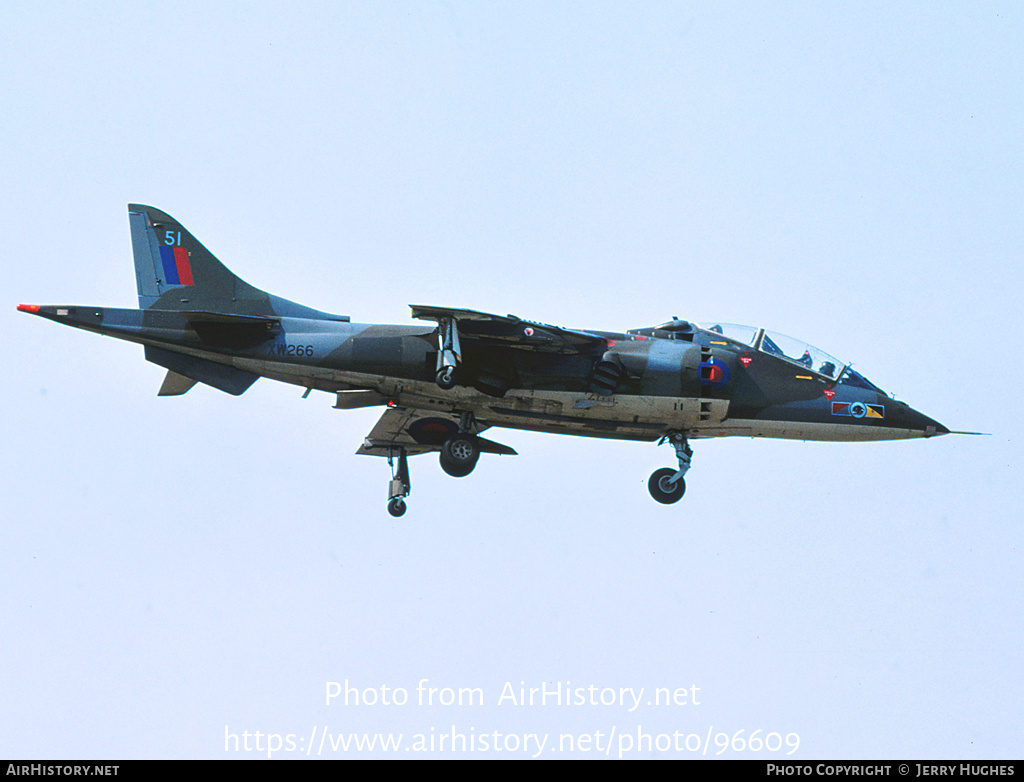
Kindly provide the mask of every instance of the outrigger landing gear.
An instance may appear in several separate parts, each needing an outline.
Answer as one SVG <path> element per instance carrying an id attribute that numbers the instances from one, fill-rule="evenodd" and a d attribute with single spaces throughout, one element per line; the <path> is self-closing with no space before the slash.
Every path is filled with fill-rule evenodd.
<path id="1" fill-rule="evenodd" d="M 672 504 L 681 499 L 685 492 L 685 483 L 682 476 L 689 470 L 693 450 L 689 448 L 685 433 L 680 431 L 671 431 L 659 441 L 659 445 L 666 441 L 670 442 L 675 450 L 679 465 L 678 471 L 668 468 L 658 469 L 650 477 L 648 484 L 649 492 L 656 501 L 665 504 Z"/>
<path id="2" fill-rule="evenodd" d="M 389 485 L 389 492 L 388 511 L 394 517 L 400 517 L 406 512 L 407 508 L 404 498 L 410 494 L 411 489 L 406 452 L 404 448 L 398 448 L 397 466 L 396 468 L 394 451 L 389 449 L 387 458 L 388 464 L 392 469 L 392 478 Z"/>

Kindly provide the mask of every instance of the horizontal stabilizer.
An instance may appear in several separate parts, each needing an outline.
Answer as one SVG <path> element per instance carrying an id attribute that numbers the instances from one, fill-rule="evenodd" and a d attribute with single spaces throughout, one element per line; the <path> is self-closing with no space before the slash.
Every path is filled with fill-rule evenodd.
<path id="1" fill-rule="evenodd" d="M 177 373 L 172 370 L 168 370 L 167 374 L 159 391 L 157 396 L 172 396 L 184 394 L 194 386 L 198 381 L 194 379 L 186 377 Z"/>
<path id="2" fill-rule="evenodd" d="M 281 319 L 275 318 L 241 315 L 237 314 L 200 311 L 188 311 L 185 316 L 190 325 L 205 344 L 239 350 L 255 346 L 276 336 L 281 330 Z"/>
<path id="3" fill-rule="evenodd" d="M 278 318 L 206 311 L 186 311 L 185 316 L 190 323 L 223 323 L 241 325 L 261 325 L 268 329 L 280 324 L 280 319 Z"/>
<path id="4" fill-rule="evenodd" d="M 241 395 L 258 379 L 258 375 L 223 364 L 147 345 L 145 349 L 145 356 L 147 360 L 164 367 L 179 375 L 204 383 L 232 395 Z"/>

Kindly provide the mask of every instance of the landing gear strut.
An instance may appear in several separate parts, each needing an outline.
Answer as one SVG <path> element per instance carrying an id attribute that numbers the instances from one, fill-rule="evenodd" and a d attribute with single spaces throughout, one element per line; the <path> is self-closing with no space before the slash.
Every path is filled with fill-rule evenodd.
<path id="1" fill-rule="evenodd" d="M 439 323 L 439 350 L 437 358 L 437 369 L 435 377 L 436 385 L 445 390 L 453 389 L 457 382 L 456 369 L 461 359 L 461 352 L 455 318 L 443 318 Z"/>
<path id="2" fill-rule="evenodd" d="M 400 517 L 406 512 L 407 508 L 404 498 L 410 494 L 411 489 L 406 452 L 404 448 L 398 448 L 397 467 L 394 451 L 389 448 L 387 460 L 389 465 L 392 469 L 392 478 L 389 485 L 389 492 L 388 511 L 394 517 Z"/>
<path id="3" fill-rule="evenodd" d="M 693 450 L 689 448 L 685 433 L 680 431 L 670 431 L 658 444 L 669 441 L 675 450 L 679 466 L 677 470 L 666 468 L 656 470 L 650 477 L 648 484 L 650 494 L 657 501 L 664 504 L 672 504 L 681 499 L 685 492 L 685 483 L 682 476 L 689 470 Z"/>

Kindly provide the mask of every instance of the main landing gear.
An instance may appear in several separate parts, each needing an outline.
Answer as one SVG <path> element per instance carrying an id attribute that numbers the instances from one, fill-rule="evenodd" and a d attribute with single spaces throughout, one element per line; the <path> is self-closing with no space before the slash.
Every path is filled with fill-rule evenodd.
<path id="1" fill-rule="evenodd" d="M 693 452 L 689 446 L 685 432 L 674 430 L 666 434 L 658 443 L 670 442 L 678 459 L 678 469 L 662 468 L 652 473 L 648 482 L 649 493 L 656 501 L 663 504 L 673 504 L 682 498 L 686 489 L 683 477 L 690 467 Z M 441 446 L 439 456 L 440 465 L 447 474 L 454 477 L 465 477 L 473 471 L 481 454 L 481 443 L 472 430 L 472 413 L 464 413 L 457 433 L 450 436 Z M 396 447 L 388 450 L 387 459 L 392 471 L 392 478 L 389 485 L 388 512 L 395 518 L 404 515 L 407 509 L 405 498 L 410 494 L 411 488 L 406 450 L 402 447 Z M 512 449 L 497 452 L 515 454 Z M 483 440 L 485 445 L 492 447 L 496 445 Z"/>
<path id="2" fill-rule="evenodd" d="M 444 442 L 439 453 L 441 468 L 449 475 L 455 477 L 465 477 L 473 471 L 480 456 L 480 443 L 476 435 L 472 434 L 473 418 L 471 413 L 462 413 L 459 431 Z M 392 470 L 392 478 L 389 484 L 388 512 L 395 517 L 403 516 L 407 509 L 405 499 L 411 492 L 407 453 L 404 447 L 396 447 L 388 451 L 388 463 Z M 505 452 L 516 453 L 509 448 Z"/>
<path id="3" fill-rule="evenodd" d="M 480 450 L 475 438 L 469 434 L 459 433 L 446 440 L 441 449 L 439 458 L 441 468 L 449 475 L 453 477 L 464 477 L 470 474 L 475 467 L 480 455 Z"/>
<path id="4" fill-rule="evenodd" d="M 475 467 L 480 456 L 480 444 L 473 433 L 474 425 L 474 415 L 470 412 L 463 412 L 460 416 L 458 432 L 449 437 L 442 445 L 439 456 L 440 465 L 444 472 L 453 477 L 464 477 L 470 474 Z"/>
<path id="5" fill-rule="evenodd" d="M 659 441 L 659 445 L 667 441 L 671 443 L 676 453 L 679 465 L 678 469 L 664 468 L 655 471 L 650 477 L 648 484 L 650 494 L 657 501 L 664 504 L 673 504 L 682 498 L 685 492 L 685 483 L 682 476 L 689 470 L 693 450 L 689 448 L 685 432 L 671 431 Z"/>

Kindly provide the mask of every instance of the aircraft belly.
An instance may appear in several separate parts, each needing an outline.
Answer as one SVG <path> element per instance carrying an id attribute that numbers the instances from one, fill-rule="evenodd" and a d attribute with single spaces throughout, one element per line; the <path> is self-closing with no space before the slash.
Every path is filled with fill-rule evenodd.
<path id="1" fill-rule="evenodd" d="M 472 412 L 478 420 L 490 426 L 579 435 L 641 440 L 655 440 L 669 430 L 712 425 L 726 418 L 729 400 L 625 395 L 604 396 L 591 393 L 514 389 L 499 398 L 482 394 L 473 389 L 460 386 L 444 392 L 433 383 L 369 374 L 307 367 L 308 377 L 291 376 L 287 381 L 328 390 L 360 388 L 375 390 L 398 405 L 441 412 Z M 280 367 L 262 367 L 261 374 L 270 375 Z M 290 372 L 299 368 L 289 367 Z"/>
<path id="2" fill-rule="evenodd" d="M 590 393 L 513 389 L 499 399 L 462 386 L 444 392 L 432 383 L 312 365 L 218 354 L 207 351 L 178 347 L 180 353 L 205 358 L 279 381 L 330 392 L 367 388 L 398 404 L 419 409 L 443 412 L 471 412 L 488 426 L 584 436 L 652 441 L 670 430 L 685 430 L 692 439 L 735 436 L 820 441 L 873 441 L 907 439 L 923 436 L 921 431 L 907 428 L 843 423 L 727 418 L 729 401 L 705 398 L 622 395 L 604 396 Z"/>
<path id="3" fill-rule="evenodd" d="M 907 439 L 923 436 L 923 432 L 905 428 L 868 425 L 740 419 L 735 419 L 710 427 L 700 427 L 690 432 L 692 439 L 730 436 L 821 441 L 831 441 L 860 442 Z"/>
<path id="4" fill-rule="evenodd" d="M 608 397 L 596 394 L 573 392 L 526 390 L 511 390 L 499 399 L 471 393 L 461 404 L 472 409 L 478 418 L 492 426 L 558 433 L 626 439 L 655 440 L 671 429 L 686 429 L 703 420 L 710 422 L 711 416 L 720 421 L 725 417 L 729 403 L 724 400 L 713 402 L 692 398 L 615 395 Z"/>

